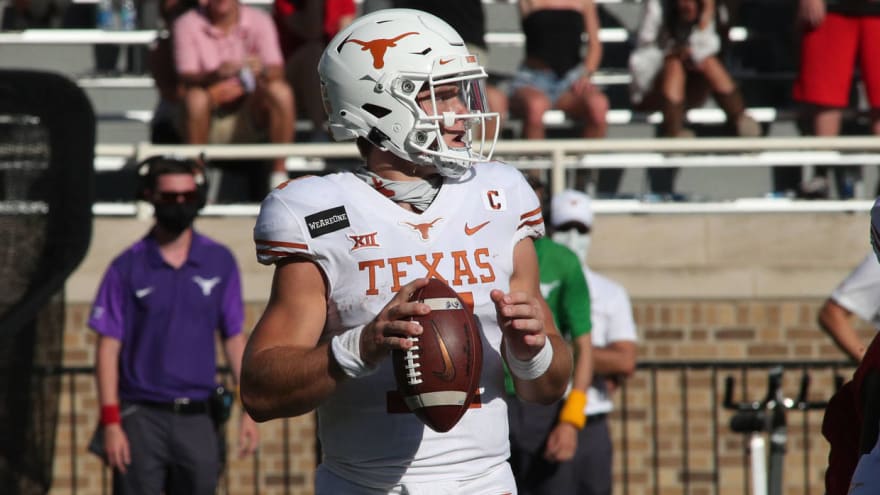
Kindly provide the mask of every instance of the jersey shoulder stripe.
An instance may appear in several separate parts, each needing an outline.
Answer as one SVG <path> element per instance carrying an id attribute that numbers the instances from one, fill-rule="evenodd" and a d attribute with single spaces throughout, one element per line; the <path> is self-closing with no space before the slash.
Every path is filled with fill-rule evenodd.
<path id="1" fill-rule="evenodd" d="M 322 229 L 333 228 L 333 221 L 338 219 L 327 213 L 339 209 L 344 212 L 344 199 L 339 196 L 345 187 L 340 187 L 340 181 L 344 181 L 341 174 L 331 174 L 322 177 L 312 176 L 289 182 L 282 188 L 276 188 L 263 200 L 254 229 L 254 240 L 256 247 L 258 261 L 263 264 L 272 264 L 284 258 L 292 256 L 305 256 L 312 259 L 314 253 L 310 244 L 312 233 L 318 232 Z M 314 218 L 313 225 L 317 225 L 310 231 L 309 218 Z"/>

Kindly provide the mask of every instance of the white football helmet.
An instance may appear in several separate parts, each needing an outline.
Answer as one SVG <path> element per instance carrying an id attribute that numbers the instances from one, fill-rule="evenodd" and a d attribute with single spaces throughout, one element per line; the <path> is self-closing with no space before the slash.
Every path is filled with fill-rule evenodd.
<path id="1" fill-rule="evenodd" d="M 444 21 L 428 13 L 407 9 L 389 9 L 375 12 L 356 19 L 331 40 L 318 65 L 322 93 L 332 135 L 337 140 L 348 140 L 362 137 L 379 147 L 420 165 L 433 165 L 443 176 L 460 177 L 474 162 L 490 160 L 497 139 L 497 124 L 494 136 L 486 137 L 487 119 L 498 119 L 499 114 L 489 112 L 485 89 L 486 72 L 475 56 L 469 53 L 460 35 Z M 442 129 L 453 128 L 459 120 L 464 122 L 463 129 L 450 146 L 444 141 Z M 447 98 L 454 93 L 455 104 Z"/>

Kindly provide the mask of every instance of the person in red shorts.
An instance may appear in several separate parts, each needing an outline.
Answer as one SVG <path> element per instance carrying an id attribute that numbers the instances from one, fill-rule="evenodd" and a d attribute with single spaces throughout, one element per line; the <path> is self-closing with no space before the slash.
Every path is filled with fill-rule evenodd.
<path id="1" fill-rule="evenodd" d="M 799 0 L 798 20 L 803 30 L 801 41 L 801 66 L 793 91 L 794 100 L 803 104 L 805 108 L 804 116 L 805 132 L 818 136 L 835 136 L 840 134 L 843 109 L 848 106 L 851 84 L 856 65 L 858 65 L 871 111 L 871 132 L 880 136 L 880 2 L 869 0 Z M 861 167 L 837 167 L 835 174 L 837 193 L 841 199 L 854 197 L 854 184 L 861 180 Z M 800 194 L 807 197 L 828 197 L 827 167 L 819 167 L 815 179 L 800 185 Z M 796 191 L 800 180 L 800 168 L 780 167 L 773 172 L 777 190 L 791 189 Z"/>
<path id="2" fill-rule="evenodd" d="M 285 76 L 294 93 L 301 115 L 309 120 L 313 127 L 310 140 L 318 142 L 330 140 L 326 124 L 327 117 L 322 104 L 320 82 L 317 71 L 318 62 L 327 44 L 339 30 L 350 24 L 356 14 L 356 6 L 354 0 L 273 0 L 272 13 L 278 32 L 281 47 L 285 62 Z"/>

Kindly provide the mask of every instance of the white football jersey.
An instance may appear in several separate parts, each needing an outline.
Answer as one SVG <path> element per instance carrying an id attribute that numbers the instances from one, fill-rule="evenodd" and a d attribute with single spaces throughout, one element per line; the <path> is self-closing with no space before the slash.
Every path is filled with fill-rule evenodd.
<path id="1" fill-rule="evenodd" d="M 505 463 L 509 453 L 506 405 L 504 399 L 502 362 L 499 350 L 501 334 L 489 293 L 493 288 L 508 292 L 514 246 L 525 238 L 543 236 L 544 228 L 539 201 L 519 170 L 499 162 L 479 163 L 460 179 L 446 179 L 432 204 L 421 215 L 401 208 L 350 172 L 294 180 L 272 192 L 262 203 L 254 234 L 259 262 L 270 264 L 293 254 L 308 257 L 322 269 L 329 287 L 327 320 L 321 341 L 326 341 L 334 335 L 369 323 L 402 286 L 419 277 L 441 278 L 470 303 L 482 329 L 484 354 L 478 407 L 472 407 L 450 432 L 436 434 L 405 409 L 397 392 L 390 358 L 383 361 L 375 375 L 343 381 L 337 392 L 318 408 L 319 424 L 325 467 L 342 477 L 367 486 L 383 489 L 400 484 L 477 478 Z"/>

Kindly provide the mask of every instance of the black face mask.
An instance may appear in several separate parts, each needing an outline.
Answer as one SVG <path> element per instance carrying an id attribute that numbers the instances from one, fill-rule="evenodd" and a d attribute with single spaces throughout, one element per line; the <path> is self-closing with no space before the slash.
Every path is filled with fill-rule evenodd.
<path id="1" fill-rule="evenodd" d="M 168 232 L 174 234 L 179 234 L 191 226 L 198 213 L 199 208 L 198 204 L 192 203 L 174 203 L 172 204 L 159 204 L 155 205 L 155 216 L 159 225 Z"/>

